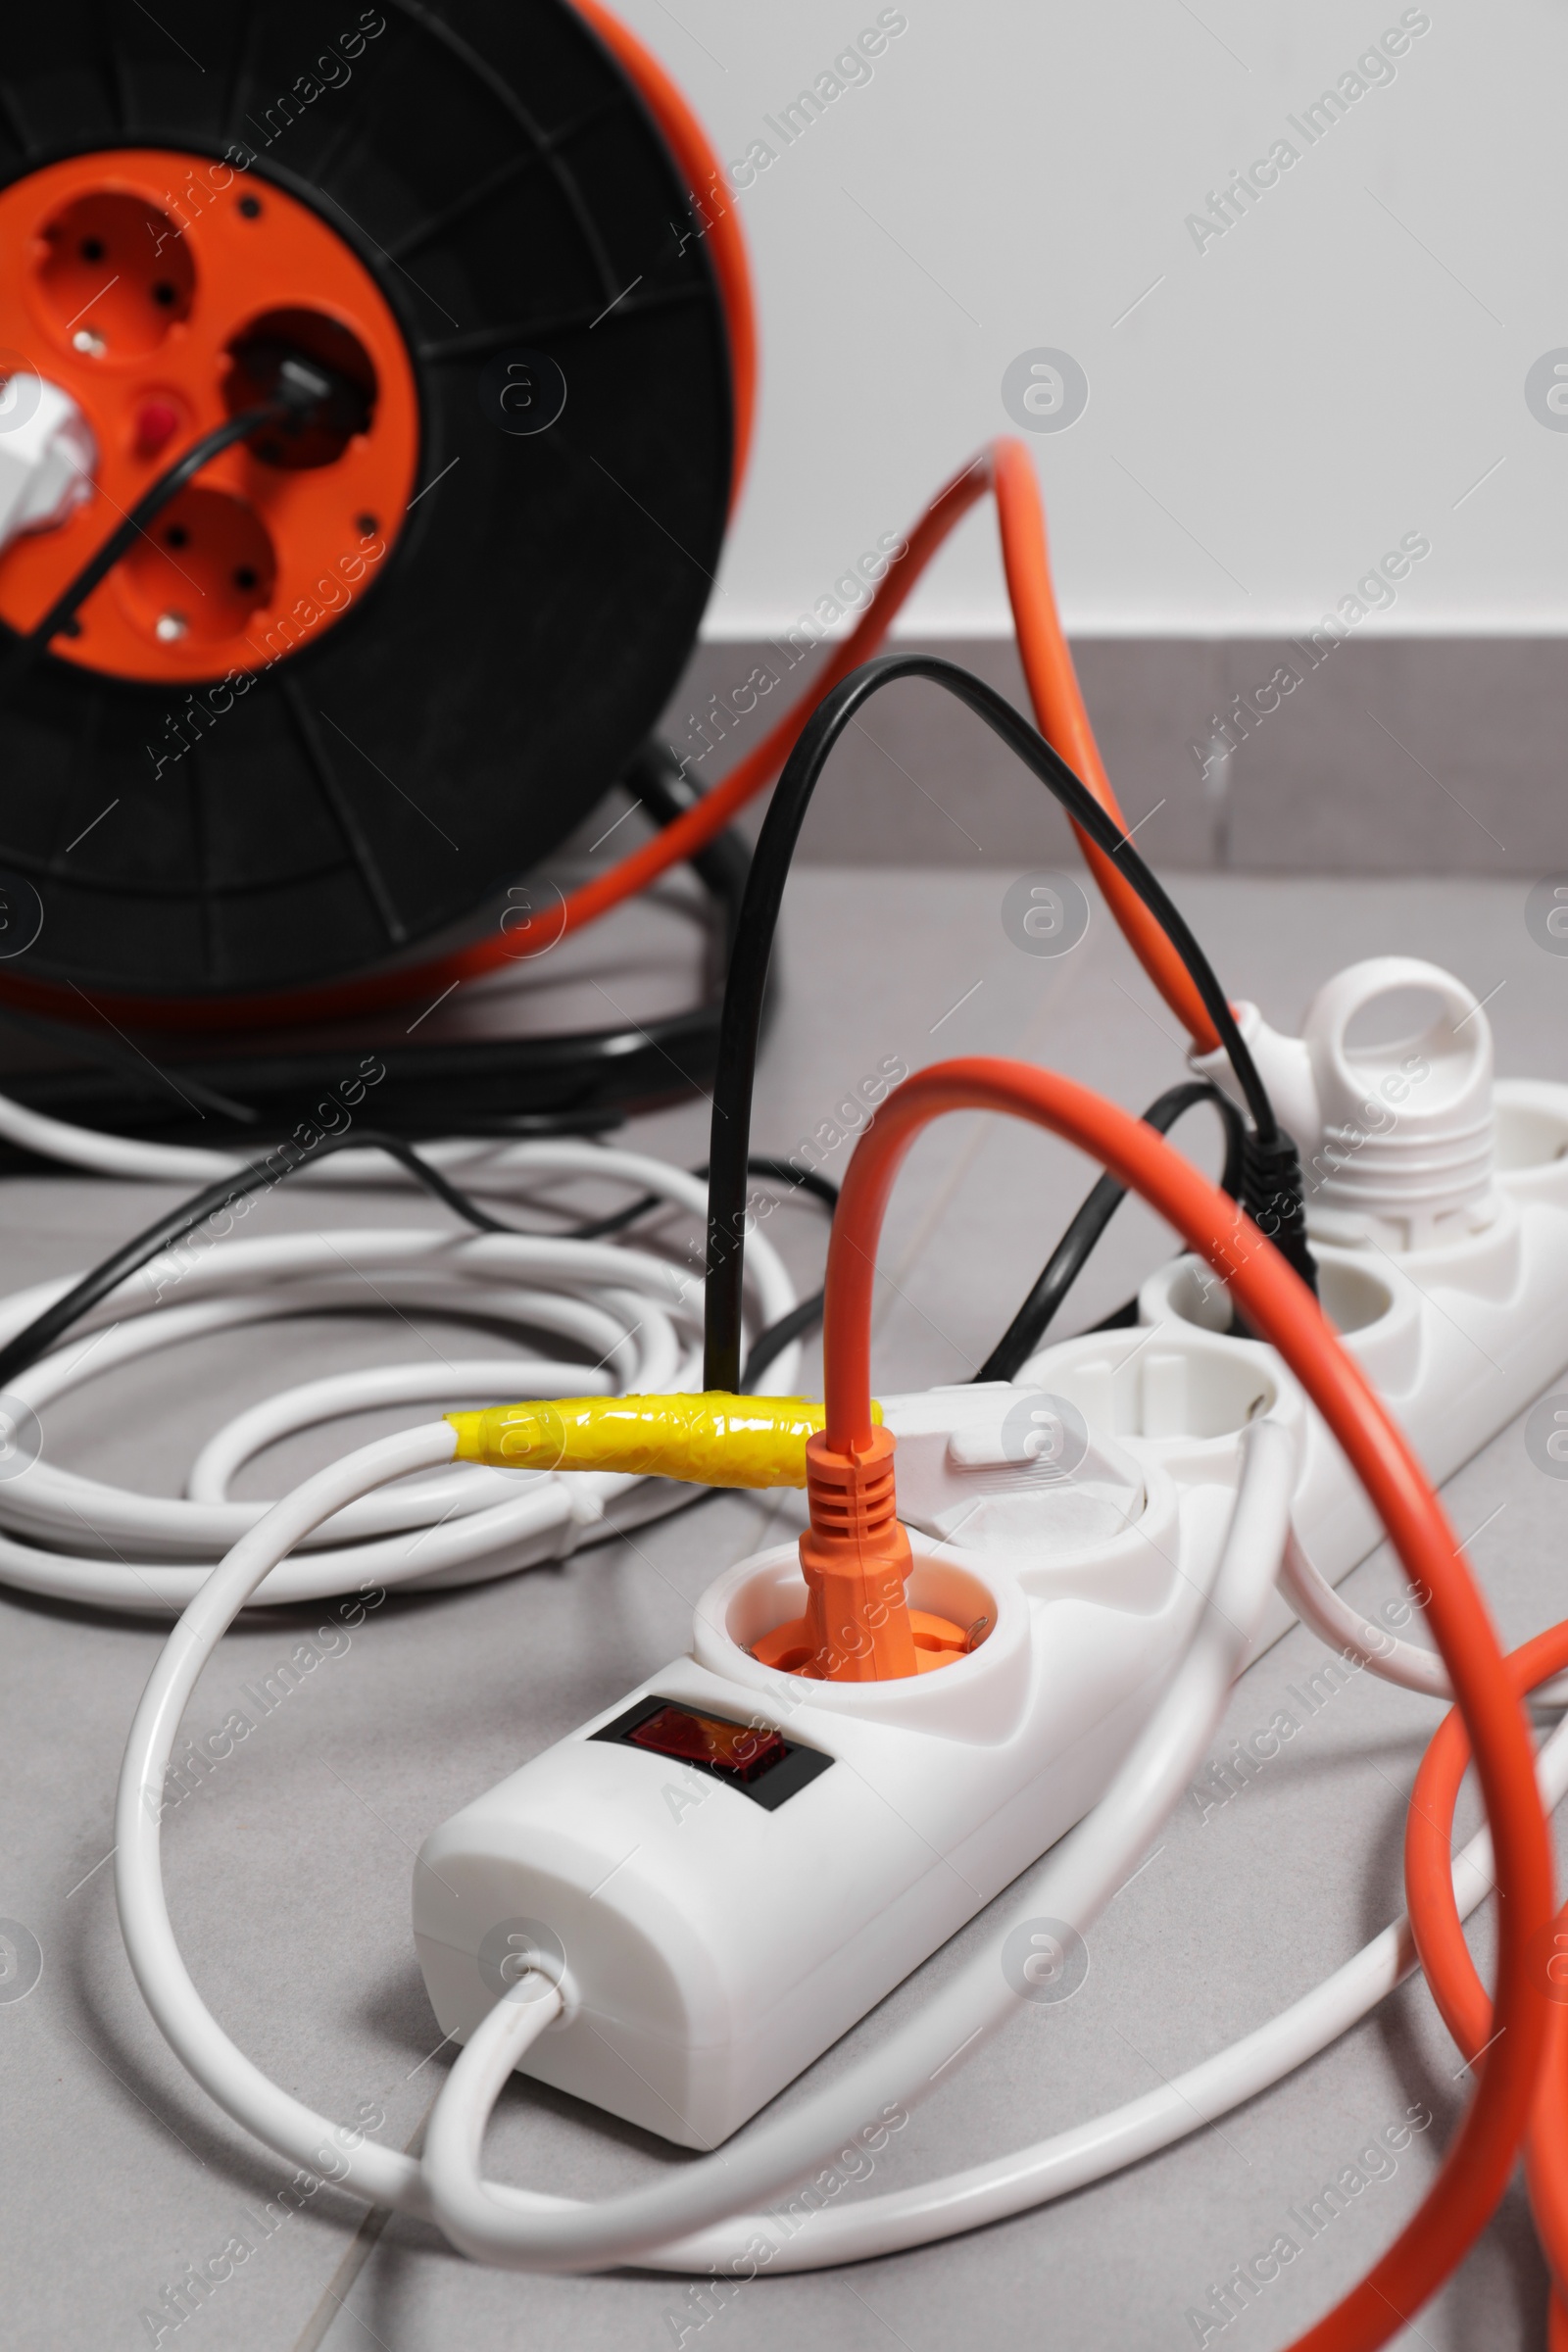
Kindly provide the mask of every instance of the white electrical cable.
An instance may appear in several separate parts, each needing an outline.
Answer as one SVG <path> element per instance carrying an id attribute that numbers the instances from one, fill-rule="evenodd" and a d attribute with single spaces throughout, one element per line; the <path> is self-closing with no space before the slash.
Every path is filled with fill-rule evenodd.
<path id="1" fill-rule="evenodd" d="M 1446 1669 L 1437 1651 L 1398 1640 L 1362 1615 L 1328 1582 L 1310 1560 L 1293 1530 L 1281 1566 L 1279 1584 L 1299 1617 L 1325 1643 L 1385 1680 L 1424 1695 L 1451 1700 L 1452 1690 Z"/>
<path id="2" fill-rule="evenodd" d="M 73 1125 L 29 1108 L 0 1093 L 0 1137 L 40 1157 L 96 1174 L 133 1181 L 207 1185 L 223 1177 L 239 1174 L 251 1164 L 244 1154 L 174 1145 L 155 1144 Z M 340 1152 L 317 1163 L 305 1162 L 297 1172 L 315 1182 L 396 1181 L 395 1163 L 371 1148 Z M 419 1145 L 420 1155 L 443 1170 L 494 1158 L 504 1165 L 508 1147 L 483 1139 L 453 1139 Z"/>
<path id="3" fill-rule="evenodd" d="M 136 1712 L 122 1771 L 117 1809 L 116 1886 L 127 1953 L 156 2021 L 188 2070 L 228 2113 L 277 2151 L 378 2203 L 424 2214 L 430 2210 L 424 2176 L 416 2160 L 346 2133 L 272 2083 L 227 2039 L 201 2001 L 177 1950 L 162 1884 L 160 1823 L 172 1742 L 199 1674 L 234 1618 L 291 1550 L 334 1514 L 391 1481 L 451 1463 L 457 1437 L 444 1420 L 364 1447 L 301 1485 L 247 1533 L 202 1586 L 170 1636 Z M 765 2125 L 674 2180 L 593 2209 L 510 2189 L 499 2193 L 507 2217 L 543 2238 L 550 2267 L 584 2267 L 621 2258 L 626 2242 L 656 2260 L 660 2239 L 711 2222 L 747 2195 L 766 2194 L 793 2180 L 859 2120 L 864 2094 L 854 2077 L 846 2087 L 819 2094 L 808 2115 Z M 1248 1469 L 1210 1604 L 1190 1651 L 1223 1700 L 1225 1661 L 1240 1659 L 1277 1565 L 1295 1466 L 1291 1442 L 1274 1424 L 1258 1424 L 1249 1436 Z M 1150 1819 L 1146 1762 L 1170 1711 L 1162 1708 L 1135 1754 L 1138 1797 L 1128 1835 Z M 922 2044 L 911 2064 L 900 2044 L 895 2044 L 899 2091 L 908 2097 L 932 2072 L 932 2050 Z M 994 1964 L 983 1972 L 984 2009 L 1005 2014 L 1018 2004 Z M 1251 1603 L 1237 1620 L 1224 1612 L 1250 1560 Z M 938 2055 L 956 2045 L 945 2040 L 952 1996 L 938 2008 Z M 885 2071 L 885 2051 L 856 2071 Z"/>
<path id="4" fill-rule="evenodd" d="M 181 1715 L 204 1664 L 258 1584 L 320 1524 L 388 1481 L 450 1462 L 454 1436 L 446 1422 L 404 1433 L 346 1458 L 285 1497 L 212 1575 L 173 1631 L 138 1709 L 121 1777 L 116 1882 L 128 1953 L 154 2017 L 188 2069 L 229 2114 L 279 2152 L 375 2203 L 425 2216 L 433 2213 L 430 2177 L 412 2157 L 377 2147 L 282 2092 L 232 2045 L 204 2007 L 181 1962 L 162 1891 L 159 1821 L 165 1778 Z M 431 2122 L 443 2222 L 467 2238 L 469 2216 L 453 2211 L 453 2176 L 479 2193 L 485 2254 L 497 2220 L 548 2242 L 527 2257 L 535 2267 L 595 2267 L 621 2258 L 630 2238 L 642 2268 L 756 2270 L 758 2232 L 773 2244 L 784 2229 L 761 2210 L 670 2237 L 664 2211 L 694 2180 L 714 2182 L 709 2205 L 787 2187 L 889 2103 L 920 2097 L 978 2038 L 973 2012 L 1009 2013 L 1017 1998 L 998 1999 L 1000 1941 L 996 1938 L 923 2017 L 793 2116 L 757 2127 L 673 2183 L 591 2209 L 559 2198 L 479 2184 L 474 2171 L 485 2117 L 531 2032 L 549 2017 L 493 2016 L 474 2037 L 478 2052 L 454 2072 Z M 991 2163 L 856 2206 L 817 2212 L 767 2259 L 781 2271 L 819 2267 L 921 2244 L 1034 2207 L 1172 2144 L 1281 2079 L 1368 2014 L 1415 1965 L 1408 1926 L 1402 1918 L 1293 2007 L 1155 2092 Z M 1205 1745 L 1259 1611 L 1279 1546 L 1294 1466 L 1281 1433 L 1265 1421 L 1249 1433 L 1248 1465 L 1217 1579 L 1193 1642 L 1144 1737 L 1097 1810 L 1019 1884 L 1022 1904 L 1086 1923 L 1160 1820 Z M 1491 1839 L 1483 1830 L 1454 1860 L 1455 1900 L 1466 1918 L 1492 1887 Z M 1568 1722 L 1544 1745 L 1537 1768 L 1544 1803 L 1554 1807 L 1568 1789 Z"/>
<path id="5" fill-rule="evenodd" d="M 906 2105 L 926 2094 L 960 2049 L 967 2056 L 1024 2004 L 1002 1962 L 1002 1948 L 1017 1915 L 1016 1910 L 919 2019 L 797 2112 L 756 2128 L 659 2189 L 574 2212 L 569 2231 L 559 2209 L 517 2214 L 515 2192 L 506 2199 L 480 2180 L 475 2163 L 488 2112 L 473 2109 L 488 2084 L 491 2104 L 506 2077 L 492 2068 L 454 2070 L 425 2128 L 424 2178 L 436 2217 L 452 2241 L 476 2258 L 511 2267 L 579 2267 L 649 2255 L 655 2219 L 746 2194 L 749 2179 L 765 2194 L 798 2179 L 895 2101 Z M 1271 1595 L 1287 1534 L 1298 1453 L 1290 1431 L 1265 1419 L 1242 1432 L 1239 1493 L 1215 1577 L 1186 1650 L 1149 1723 L 1095 1808 L 1030 1877 L 1029 1904 L 1081 1936 L 1108 1901 L 1184 1791 L 1211 1737 Z M 726 2255 L 745 2245 L 755 2222 L 706 2235 L 704 2251 L 719 2236 Z M 614 2233 L 616 2204 L 629 2220 L 626 2236 Z M 941 2203 L 947 2182 L 924 2192 Z"/>
<path id="6" fill-rule="evenodd" d="M 243 1172 L 253 1162 L 243 1153 L 147 1142 L 76 1126 L 42 1114 L 0 1093 L 0 1137 L 40 1157 L 96 1174 L 133 1181 L 204 1185 Z M 419 1156 L 443 1172 L 464 1168 L 469 1189 L 502 1189 L 523 1153 L 532 1154 L 531 1167 L 549 1164 L 546 1156 L 559 1143 L 564 1155 L 559 1165 L 575 1173 L 573 1139 L 540 1139 L 516 1146 L 488 1138 L 456 1138 L 419 1143 Z M 340 1151 L 316 1162 L 305 1157 L 291 1173 L 291 1181 L 333 1184 L 405 1184 L 409 1178 L 383 1152 L 368 1147 Z"/>
<path id="7" fill-rule="evenodd" d="M 238 1171 L 246 1162 L 229 1154 L 177 1146 L 156 1145 L 74 1126 L 29 1109 L 9 1097 L 0 1094 L 0 1137 L 38 1156 L 93 1173 L 136 1180 L 207 1183 Z"/>
<path id="8" fill-rule="evenodd" d="M 1382 2002 L 1419 1965 L 1408 1921 L 1403 1914 L 1343 1967 L 1262 2027 L 1146 2095 L 1018 2151 L 931 2183 L 810 2214 L 794 2236 L 766 2212 L 746 2216 L 668 2248 L 658 2267 L 701 2271 L 757 2267 L 756 2232 L 783 2240 L 765 2267 L 783 2272 L 827 2267 L 929 2243 L 1028 2210 L 1098 2181 L 1194 2133 L 1270 2087 L 1341 2037 Z M 1490 1831 L 1481 1830 L 1453 1859 L 1453 1884 L 1460 1919 L 1467 1919 L 1494 1887 Z M 1544 1743 L 1538 1760 L 1538 1782 L 1548 1812 L 1568 1795 L 1568 1725 L 1566 1718 Z"/>
<path id="9" fill-rule="evenodd" d="M 232 2117 L 280 2153 L 374 2203 L 425 2216 L 432 2210 L 421 2165 L 314 2112 L 270 2082 L 223 2034 L 200 2000 L 179 1956 L 162 1888 L 159 1822 L 166 1775 L 180 1718 L 202 1668 L 259 1582 L 323 1520 L 391 1479 L 450 1462 L 454 1434 L 444 1421 L 386 1440 L 333 1465 L 288 1496 L 220 1563 L 173 1630 L 138 1709 L 122 1774 L 117 1814 L 117 1887 L 128 1955 L 155 2019 L 190 2072 Z M 1041 2204 L 1172 2144 L 1282 2079 L 1370 2012 L 1416 1964 L 1407 1922 L 1401 1918 L 1319 1986 L 1265 2025 L 1152 2093 L 992 2163 L 856 2206 L 819 2211 L 767 2260 L 781 2271 L 820 2267 L 925 2243 Z M 1222 1572 L 1192 1649 L 1111 1796 L 1111 1813 L 1092 1816 L 1019 1885 L 1027 1906 L 1090 1900 L 1113 1877 L 1111 1838 L 1099 1845 L 1096 1830 L 1114 1817 L 1119 1869 L 1145 1836 L 1166 1797 L 1209 1738 L 1216 1669 L 1245 1650 L 1250 1611 L 1227 1622 L 1216 1613 L 1234 1585 Z M 893 2096 L 919 2096 L 947 2067 L 912 2064 L 931 2011 L 850 2077 L 816 2097 L 764 2168 L 764 2195 L 807 2172 Z M 759 2267 L 757 2232 L 772 2243 L 784 2230 L 764 2210 L 641 2248 L 641 2267 L 679 2272 Z M 473 2037 L 480 2046 L 443 2121 L 467 2132 L 474 2163 L 484 2115 L 520 2050 L 510 2037 L 516 2019 L 496 2018 Z M 1252 1498 L 1238 1505 L 1226 1555 L 1237 1571 L 1288 1489 L 1289 1479 L 1265 1480 L 1266 1453 L 1253 1452 Z M 1492 1887 L 1491 1839 L 1483 1830 L 1454 1860 L 1454 1891 L 1465 1918 Z M 681 2178 L 718 2169 L 738 2190 L 780 2131 L 768 2123 Z M 532 2227 L 564 2230 L 585 2210 L 565 2200 L 499 2188 L 493 2198 Z M 1553 1808 L 1568 1789 L 1568 1722 L 1544 1745 L 1537 1768 L 1544 1803 Z M 952 2028 L 963 2025 L 959 1983 L 938 2005 Z M 995 1947 L 964 1973 L 1001 1979 Z"/>
<path id="10" fill-rule="evenodd" d="M 1359 1613 L 1312 1563 L 1293 1528 L 1282 1562 L 1278 1583 L 1299 1617 L 1326 1644 L 1355 1664 L 1396 1685 L 1427 1696 L 1452 1700 L 1451 1683 L 1438 1652 L 1400 1640 Z M 1568 1703 L 1568 1676 L 1557 1676 L 1536 1688 L 1528 1702 L 1537 1709 L 1555 1710 Z"/>
<path id="11" fill-rule="evenodd" d="M 503 1994 L 481 2020 L 463 2048 L 426 2124 L 421 2165 L 436 2220 L 460 2250 L 487 2259 L 484 2243 L 469 2243 L 461 2218 L 454 2227 L 456 2208 L 471 2206 L 477 2197 L 482 2225 L 488 2224 L 488 2199 L 481 2183 L 482 2141 L 499 2094 L 546 2026 L 561 2014 L 564 2004 L 561 1987 L 544 1974 L 530 1970 Z"/>
<path id="12" fill-rule="evenodd" d="M 186 1971 L 170 1922 L 161 1872 L 161 1820 L 172 1742 L 200 1671 L 258 1586 L 288 1552 L 331 1514 L 394 1479 L 452 1462 L 458 1435 L 450 1423 L 438 1420 L 361 1448 L 292 1490 L 213 1569 L 171 1632 L 133 1718 L 117 1794 L 115 1865 L 117 1895 L 127 1955 L 154 2019 L 184 2066 L 226 2111 L 295 2162 L 378 2203 L 417 2212 L 425 2207 L 417 2164 L 316 2114 L 269 2080 L 223 2034 L 203 2004 Z"/>
<path id="13" fill-rule="evenodd" d="M 546 1236 L 359 1228 L 248 1240 L 230 1238 L 238 1206 L 207 1247 L 194 1236 L 140 1268 L 14 1381 L 3 1401 L 12 1446 L 0 1459 L 0 1580 L 58 1598 L 160 1615 L 185 1606 L 220 1556 L 267 1513 L 268 1502 L 230 1500 L 229 1485 L 247 1460 L 278 1438 L 345 1414 L 400 1402 L 458 1406 L 528 1396 L 692 1389 L 701 1383 L 701 1283 L 668 1260 L 627 1243 Z M 549 1333 L 582 1351 L 580 1363 L 528 1352 L 451 1362 L 436 1354 L 293 1387 L 235 1416 L 200 1448 L 182 1498 L 150 1495 L 61 1469 L 36 1445 L 48 1406 L 166 1346 L 261 1322 L 347 1308 L 390 1313 L 405 1330 L 414 1311 Z M 373 1498 L 337 1518 L 254 1596 L 265 1604 L 303 1601 L 373 1586 L 418 1589 L 490 1577 L 568 1551 L 613 1501 L 644 1482 L 623 1478 L 504 1472 L 463 1463 L 440 1479 Z M 485 1191 L 515 1195 L 549 1177 L 614 1179 L 700 1220 L 708 1208 L 705 1181 L 639 1153 L 554 1138 L 506 1147 L 436 1146 L 430 1154 L 456 1165 L 479 1150 Z M 771 1324 L 796 1304 L 796 1291 L 769 1242 L 752 1235 L 745 1269 L 755 1330 Z M 0 1301 L 0 1346 L 74 1286 L 71 1275 Z M 358 1172 L 408 1181 L 392 1161 L 367 1151 L 321 1162 L 320 1175 L 353 1159 Z M 798 1345 L 782 1352 L 760 1385 L 766 1394 L 787 1393 L 799 1366 Z"/>
<path id="14" fill-rule="evenodd" d="M 413 2160 L 360 2143 L 272 2085 L 229 2042 L 200 2002 L 177 1952 L 161 1885 L 159 1815 L 173 1738 L 195 1681 L 228 1624 L 286 1554 L 326 1520 L 390 1480 L 451 1462 L 455 1437 L 445 1421 L 362 1449 L 287 1495 L 210 1577 L 175 1627 L 138 1710 L 122 1775 L 117 1823 L 117 1878 L 127 1949 L 154 2015 L 183 2061 L 225 2109 L 280 2151 L 382 2203 L 428 2211 L 425 2183 Z M 1120 1776 L 1110 1798 L 1111 1834 L 1096 1841 L 1088 1823 L 1050 1857 L 1051 1900 L 1073 1899 L 1074 1867 L 1085 1904 L 1103 1899 L 1168 1806 L 1170 1775 L 1178 1787 L 1206 1739 L 1264 1601 L 1283 1541 L 1295 1458 L 1286 1434 L 1267 1422 L 1249 1432 L 1246 1473 L 1214 1590 L 1176 1684 Z M 770 2193 L 799 2176 L 857 2119 L 865 2093 L 854 2077 L 810 2104 L 838 2111 L 762 2126 L 710 2162 L 689 2168 L 679 2180 L 592 2209 L 507 2189 L 492 2199 L 509 2228 L 543 2241 L 524 2258 L 551 2267 L 596 2267 L 633 2250 L 660 2262 L 659 2239 L 715 2219 L 740 2195 Z M 932 2072 L 930 2045 L 914 2056 L 896 2046 L 856 2070 L 876 2073 L 879 2104 L 891 2056 L 903 2097 L 915 2096 Z M 982 1970 L 983 2027 L 1016 2007 L 993 1957 Z M 938 2052 L 952 2050 L 945 2014 L 937 2021 Z M 962 2039 L 974 2039 L 974 2022 L 966 2013 Z"/>

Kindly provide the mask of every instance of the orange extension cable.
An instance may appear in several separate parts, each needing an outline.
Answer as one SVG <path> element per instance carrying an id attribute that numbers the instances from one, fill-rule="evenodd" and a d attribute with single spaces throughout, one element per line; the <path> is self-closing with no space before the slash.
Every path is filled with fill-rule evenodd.
<path id="1" fill-rule="evenodd" d="M 874 655 L 921 574 L 961 517 L 989 489 L 995 497 L 1007 585 L 1030 696 L 1041 731 L 1120 825 L 1126 823 L 1099 753 L 1054 596 L 1043 506 L 1030 453 L 1016 438 L 994 442 L 942 489 L 908 534 L 906 554 L 879 582 L 854 632 L 835 649 L 821 673 L 765 736 L 699 805 L 604 873 L 571 893 L 541 926 L 541 954 L 642 891 L 703 847 L 776 777 L 812 710 L 830 687 Z M 518 933 L 497 931 L 437 959 L 347 982 L 233 1000 L 166 1001 L 110 994 L 95 994 L 96 1006 L 132 1026 L 210 1030 L 293 1026 L 404 1004 L 415 996 L 481 978 L 529 957 L 518 951 Z M 1214 1051 L 1219 1041 L 1191 978 L 1156 922 L 1107 857 L 1080 833 L 1078 839 L 1108 905 L 1149 974 L 1200 1052 Z M 2 992 L 11 1001 L 69 1017 L 81 1009 L 66 991 L 7 974 Z M 592 3 L 584 11 L 609 40 L 620 30 Z M 673 139 L 674 119 L 659 115 Z"/>
<path id="2" fill-rule="evenodd" d="M 1452 1711 L 1430 1742 L 1411 1794 L 1404 1843 L 1407 1903 L 1417 1951 L 1444 2022 L 1471 2069 L 1481 2071 L 1495 2034 L 1494 2011 L 1465 1941 L 1454 1898 L 1449 1856 L 1455 1799 L 1470 1758 L 1470 1741 L 1459 1710 Z M 1567 1904 L 1534 1951 L 1537 1982 L 1548 1999 L 1548 2034 L 1527 2142 L 1527 2174 L 1532 2209 L 1553 2279 L 1548 2321 L 1548 2352 L 1568 2352 L 1568 1909 Z M 1538 1635 L 1505 1661 L 1515 1691 L 1522 1695 L 1568 1665 L 1568 1621 Z"/>
<path id="3" fill-rule="evenodd" d="M 1377 1509 L 1409 1578 L 1428 1594 L 1427 1611 L 1475 1754 L 1496 1859 L 1500 1938 L 1494 2010 L 1478 2031 L 1494 2039 L 1474 2094 L 1421 2208 L 1365 2278 L 1292 2347 L 1292 2352 L 1370 2352 L 1401 2328 L 1462 2258 L 1497 2205 L 1529 2120 L 1551 2023 L 1539 1961 L 1553 1910 L 1551 1861 L 1527 1722 L 1484 1601 L 1463 1561 L 1453 1529 L 1408 1445 L 1297 1275 L 1240 1208 L 1149 1127 L 1118 1106 L 1061 1075 L 1007 1060 L 975 1058 L 937 1064 L 909 1078 L 890 1096 L 853 1152 L 829 1241 L 824 1333 L 826 1443 L 841 1453 L 866 1442 L 871 1434 L 869 1353 L 876 1249 L 891 1189 L 906 1152 L 929 1121 L 950 1111 L 983 1109 L 1030 1119 L 1077 1145 L 1159 1211 L 1227 1283 L 1256 1335 L 1276 1346 L 1317 1406 Z M 1438 1870 L 1447 1873 L 1447 1836 L 1442 1831 Z"/>

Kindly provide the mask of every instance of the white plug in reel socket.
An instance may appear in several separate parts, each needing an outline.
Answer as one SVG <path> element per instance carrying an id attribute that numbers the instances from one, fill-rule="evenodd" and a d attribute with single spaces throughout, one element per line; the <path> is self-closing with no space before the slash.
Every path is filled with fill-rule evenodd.
<path id="1" fill-rule="evenodd" d="M 23 368 L 0 376 L 0 554 L 22 534 L 59 525 L 91 492 L 98 452 L 92 431 L 75 401 L 61 387 Z"/>

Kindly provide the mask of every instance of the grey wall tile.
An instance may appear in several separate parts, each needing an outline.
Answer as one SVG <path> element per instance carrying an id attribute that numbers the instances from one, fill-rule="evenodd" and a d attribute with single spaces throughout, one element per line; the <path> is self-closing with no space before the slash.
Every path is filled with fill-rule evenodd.
<path id="1" fill-rule="evenodd" d="M 1080 641 L 1073 650 L 1106 763 L 1145 853 L 1162 867 L 1338 872 L 1538 872 L 1568 864 L 1568 822 L 1559 782 L 1558 714 L 1568 704 L 1568 645 L 1558 639 L 1387 637 L 1344 642 L 1317 657 L 1290 640 L 1107 639 Z M 1016 866 L 1068 854 L 1064 820 L 981 723 L 937 689 L 916 680 L 889 691 L 865 711 L 837 752 L 805 829 L 802 854 L 808 862 Z M 822 665 L 820 653 L 789 662 L 789 648 L 729 642 L 700 646 L 662 728 L 701 783 L 716 780 Z M 1010 639 L 966 639 L 921 646 L 965 663 L 1027 709 L 1020 663 Z M 1225 774 L 1203 775 L 1193 747 L 1207 745 L 1216 719 L 1226 719 L 1236 742 Z M 1283 666 L 1298 681 L 1261 713 L 1255 698 Z M 768 671 L 777 680 L 744 716 L 735 711 Z"/>

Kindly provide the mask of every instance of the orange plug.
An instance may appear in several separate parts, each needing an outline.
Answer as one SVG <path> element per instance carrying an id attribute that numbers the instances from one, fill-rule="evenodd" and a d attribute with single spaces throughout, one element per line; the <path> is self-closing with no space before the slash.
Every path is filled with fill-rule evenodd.
<path id="1" fill-rule="evenodd" d="M 948 1663 L 969 1647 L 964 1631 L 944 1619 L 909 1609 L 905 1592 L 913 1558 L 907 1535 L 897 1517 L 894 1470 L 895 1436 L 877 1425 L 861 1443 L 840 1452 L 820 1431 L 806 1441 L 807 1490 L 811 1523 L 798 1545 L 808 1595 L 807 1615 L 775 1629 L 753 1647 L 760 1662 L 813 1679 L 864 1682 L 898 1679 Z"/>

